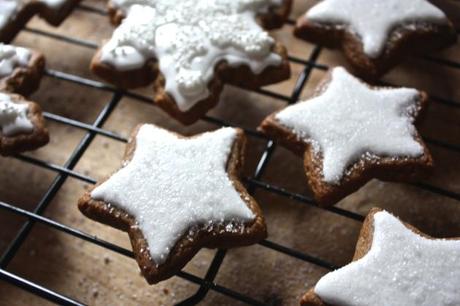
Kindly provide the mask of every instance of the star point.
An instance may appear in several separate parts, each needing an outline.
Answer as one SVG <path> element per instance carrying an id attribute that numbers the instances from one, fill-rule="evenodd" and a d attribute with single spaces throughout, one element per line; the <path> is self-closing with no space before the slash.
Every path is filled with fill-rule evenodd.
<path id="1" fill-rule="evenodd" d="M 372 89 L 348 73 L 345 69 L 339 67 L 332 70 L 330 81 L 320 95 L 309 100 L 289 107 L 276 114 L 275 118 L 283 125 L 289 128 L 299 137 L 311 144 L 316 154 L 321 154 L 323 161 L 323 178 L 325 182 L 335 184 L 340 182 L 348 166 L 366 154 L 381 156 L 410 156 L 414 157 L 422 155 L 424 150 L 421 144 L 416 141 L 417 134 L 413 124 L 414 118 L 420 107 L 417 103 L 419 92 L 413 89 L 404 88 L 394 89 Z"/>
<path id="2" fill-rule="evenodd" d="M 409 29 L 412 24 L 423 23 L 447 24 L 448 20 L 443 12 L 435 6 L 425 0 L 390 0 L 380 1 L 358 0 L 324 0 L 315 6 L 307 12 L 306 17 L 313 22 L 325 23 L 348 27 L 351 32 L 356 34 L 362 40 L 364 52 L 370 57 L 376 58 L 381 55 L 390 37 L 392 31 L 399 27 L 404 27 Z"/>
<path id="3" fill-rule="evenodd" d="M 420 235 L 408 228 L 395 217 L 384 211 L 379 211 L 370 215 L 369 229 L 366 222 L 364 231 L 372 231 L 371 246 L 368 252 L 363 257 L 340 269 L 327 274 L 317 284 L 313 291 L 328 305 L 342 305 L 365 306 L 369 305 L 382 306 L 386 305 L 429 306 L 436 305 L 441 306 L 460 305 L 460 288 L 457 283 L 460 278 L 460 240 L 432 239 Z"/>
<path id="4" fill-rule="evenodd" d="M 227 170 L 227 165 L 234 143 L 239 135 L 236 129 L 226 128 L 189 138 L 179 137 L 178 135 L 151 125 L 142 125 L 136 135 L 134 155 L 128 163 L 106 181 L 91 192 L 91 198 L 111 204 L 124 210 L 135 218 L 148 244 L 151 257 L 157 266 L 166 262 L 176 243 L 190 231 L 199 230 L 204 226 L 210 232 L 217 226 L 224 224 L 229 231 L 249 223 L 255 220 L 256 214 L 248 205 L 242 194 L 238 192 Z"/>

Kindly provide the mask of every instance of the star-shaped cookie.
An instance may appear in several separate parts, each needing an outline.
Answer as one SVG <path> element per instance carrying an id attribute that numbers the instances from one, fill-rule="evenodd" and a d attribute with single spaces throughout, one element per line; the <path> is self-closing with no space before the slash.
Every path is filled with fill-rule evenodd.
<path id="1" fill-rule="evenodd" d="M 195 122 L 217 103 L 221 92 L 225 83 L 248 88 L 257 88 L 287 79 L 290 75 L 290 69 L 285 48 L 274 41 L 265 30 L 281 26 L 290 12 L 291 0 L 149 0 L 145 1 L 127 0 L 117 0 L 110 3 L 112 21 L 120 24 L 109 41 L 95 55 L 91 67 L 92 71 L 100 77 L 122 88 L 133 88 L 147 85 L 154 81 L 154 102 L 175 118 L 186 125 Z"/>
<path id="2" fill-rule="evenodd" d="M 373 209 L 365 220 L 356 249 L 354 259 L 352 263 L 321 278 L 315 287 L 308 292 L 302 299 L 301 306 L 339 306 L 343 305 L 354 306 L 365 306 L 369 305 L 378 306 L 398 305 L 411 306 L 437 306 L 460 305 L 460 238 L 450 239 L 435 239 L 423 234 L 411 226 L 404 224 L 395 217 L 388 213 L 379 209 Z"/>
<path id="3" fill-rule="evenodd" d="M 33 102 L 25 100 L 22 96 L 0 91 L 0 155 L 6 156 L 21 152 L 32 150 L 36 149 L 47 144 L 49 140 L 49 136 L 42 113 L 40 106 Z"/>
<path id="4" fill-rule="evenodd" d="M 56 26 L 60 24 L 71 12 L 76 5 L 81 1 L 79 0 L 0 0 L 0 42 L 10 42 L 32 17 L 38 15 L 49 23 Z"/>
<path id="5" fill-rule="evenodd" d="M 143 274 L 149 283 L 155 283 L 168 278 L 180 271 L 186 264 L 202 247 L 219 248 L 227 248 L 252 244 L 264 239 L 266 235 L 265 223 L 258 205 L 245 189 L 238 179 L 243 157 L 245 138 L 243 133 L 240 129 L 226 128 L 187 138 L 151 125 L 143 124 L 136 129 L 127 147 L 123 166 L 120 170 L 82 197 L 79 202 L 79 208 L 86 216 L 128 232 L 130 237 L 136 258 Z"/>
<path id="6" fill-rule="evenodd" d="M 456 42 L 457 38 L 455 28 L 442 11 L 426 0 L 323 0 L 311 9 L 298 20 L 295 30 L 295 35 L 303 39 L 330 47 L 343 49 L 346 57 L 359 75 L 368 78 L 375 79 L 382 75 L 398 63 L 407 55 L 414 53 L 426 53 L 452 45 Z"/>
<path id="7" fill-rule="evenodd" d="M 404 88 L 383 88 L 371 87 L 350 74 L 341 66 L 332 70 L 318 88 L 314 97 L 306 101 L 297 103 L 266 118 L 260 127 L 263 132 L 280 141 L 295 152 L 304 156 L 304 164 L 309 183 L 315 197 L 320 205 L 332 205 L 359 188 L 372 178 L 401 181 L 415 178 L 432 167 L 431 155 L 415 129 L 414 122 L 427 103 L 427 95 L 414 89 Z"/>
<path id="8" fill-rule="evenodd" d="M 42 54 L 36 51 L 10 45 L 0 43 L 0 91 L 5 91 L 17 93 L 26 96 L 28 96 L 38 88 L 45 66 L 45 59 Z"/>

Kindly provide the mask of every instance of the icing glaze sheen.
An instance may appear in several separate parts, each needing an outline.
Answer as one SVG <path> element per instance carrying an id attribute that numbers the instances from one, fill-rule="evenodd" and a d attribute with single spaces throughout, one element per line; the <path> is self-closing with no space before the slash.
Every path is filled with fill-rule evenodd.
<path id="1" fill-rule="evenodd" d="M 460 241 L 439 239 L 433 240 L 427 239 L 414 233 L 405 227 L 398 219 L 386 212 L 379 212 L 374 215 L 374 229 L 372 246 L 369 252 L 362 258 L 340 269 L 326 275 L 316 284 L 315 292 L 325 303 L 341 306 L 400 306 L 449 306 L 460 305 Z"/>
<path id="2" fill-rule="evenodd" d="M 7 45 L 0 43 L 0 77 L 8 76 L 13 72 L 15 68 L 20 67 L 26 66 L 29 62 L 31 56 L 31 52 L 27 49 L 20 47 L 16 47 L 11 45 Z"/>
<path id="3" fill-rule="evenodd" d="M 185 111 L 189 110 L 199 101 L 209 97 L 208 84 L 214 74 L 215 65 L 225 59 L 231 66 L 248 65 L 256 75 L 262 72 L 267 66 L 280 65 L 282 58 L 271 51 L 275 41 L 256 23 L 256 14 L 267 11 L 269 7 L 282 4 L 280 0 L 117 0 L 112 2 L 113 6 L 123 11 L 127 16 L 115 31 L 111 39 L 102 49 L 101 61 L 123 71 L 142 68 L 148 60 L 154 58 L 158 60 L 160 70 L 166 78 L 166 92 L 173 96 L 180 110 Z"/>
<path id="4" fill-rule="evenodd" d="M 91 197 L 111 204 L 124 210 L 134 216 L 148 243 L 151 256 L 157 265 L 164 263 L 175 244 L 187 232 L 203 225 L 210 229 L 219 224 L 228 223 L 226 230 L 232 230 L 232 224 L 240 225 L 256 218 L 235 189 L 226 171 L 227 161 L 237 134 L 234 128 L 226 128 L 203 134 L 193 138 L 178 138 L 175 134 L 151 125 L 142 125 L 136 137 L 136 147 L 132 161 L 127 164 L 104 183 L 92 191 Z"/>
<path id="5" fill-rule="evenodd" d="M 23 6 L 26 1 L 20 0 L 0 0 L 0 30 L 7 25 L 8 22 L 11 21 Z M 66 0 L 40 0 L 37 2 L 41 2 L 47 6 L 51 8 L 57 9 L 64 4 Z"/>
<path id="6" fill-rule="evenodd" d="M 326 183 L 338 184 L 344 175 L 348 166 L 362 158 L 374 158 L 378 156 L 403 157 L 417 157 L 423 155 L 424 149 L 414 138 L 416 131 L 413 124 L 414 116 L 418 109 L 417 101 L 419 94 L 418 90 L 408 88 L 390 89 L 372 89 L 350 74 L 342 66 L 332 70 L 332 78 L 324 92 L 308 101 L 298 103 L 283 110 L 275 115 L 276 120 L 281 124 L 291 130 L 300 138 L 313 146 L 315 153 L 322 155 L 323 163 L 323 178 Z"/>
<path id="7" fill-rule="evenodd" d="M 30 133 L 33 129 L 33 125 L 27 116 L 28 112 L 28 105 L 15 103 L 11 100 L 10 96 L 6 94 L 0 93 L 0 125 L 3 136 L 13 136 L 20 133 Z"/>
<path id="8" fill-rule="evenodd" d="M 324 0 L 309 10 L 306 15 L 307 19 L 313 22 L 324 24 L 337 24 L 349 27 L 349 30 L 355 33 L 361 38 L 363 45 L 365 54 L 373 58 L 378 57 L 383 51 L 391 33 L 396 27 L 401 26 L 405 27 L 412 26 L 417 23 L 423 23 L 446 24 L 448 21 L 444 13 L 426 0 Z"/>

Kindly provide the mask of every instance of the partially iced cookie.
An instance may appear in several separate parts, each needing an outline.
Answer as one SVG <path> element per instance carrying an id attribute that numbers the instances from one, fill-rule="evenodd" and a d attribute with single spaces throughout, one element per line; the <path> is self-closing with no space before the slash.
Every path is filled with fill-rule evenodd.
<path id="1" fill-rule="evenodd" d="M 45 66 L 45 59 L 42 54 L 36 51 L 21 47 L 10 45 L 0 43 L 0 91 L 5 91 L 17 93 L 26 96 L 28 96 L 38 88 Z"/>
<path id="2" fill-rule="evenodd" d="M 40 106 L 33 102 L 27 101 L 21 96 L 0 91 L 0 154 L 6 156 L 22 152 L 36 149 L 47 144 L 49 140 L 48 132 L 45 126 Z"/>
<path id="3" fill-rule="evenodd" d="M 49 23 L 56 26 L 60 24 L 71 12 L 76 5 L 81 1 L 79 0 L 0 0 L 0 42 L 10 42 L 24 27 L 31 18 L 37 15 L 44 19 Z"/>

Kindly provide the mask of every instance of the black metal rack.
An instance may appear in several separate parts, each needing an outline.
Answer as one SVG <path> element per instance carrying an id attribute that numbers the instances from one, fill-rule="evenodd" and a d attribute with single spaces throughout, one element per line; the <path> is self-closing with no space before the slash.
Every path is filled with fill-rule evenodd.
<path id="1" fill-rule="evenodd" d="M 133 258 L 133 253 L 129 250 L 97 238 L 89 234 L 67 226 L 42 216 L 47 207 L 69 177 L 91 184 L 97 183 L 94 179 L 73 170 L 95 137 L 99 135 L 123 142 L 128 140 L 115 133 L 101 128 L 124 97 L 129 97 L 141 102 L 153 104 L 151 98 L 127 91 L 122 91 L 110 85 L 62 72 L 48 69 L 45 73 L 48 77 L 111 93 L 112 97 L 99 114 L 93 124 L 88 124 L 50 113 L 44 113 L 46 119 L 86 131 L 85 135 L 64 165 L 60 166 L 23 155 L 15 156 L 18 160 L 55 172 L 56 177 L 33 211 L 28 211 L 0 201 L 0 209 L 27 219 L 0 259 L 0 279 L 30 292 L 40 297 L 61 305 L 85 305 L 76 299 L 65 296 L 7 271 L 9 264 L 15 256 L 36 223 L 41 224 L 115 252 Z M 303 204 L 317 207 L 359 222 L 363 222 L 364 216 L 337 207 L 321 208 L 316 205 L 313 199 L 308 196 L 292 192 L 281 187 L 264 182 L 261 178 L 270 163 L 271 157 L 276 148 L 276 144 L 257 131 L 243 128 L 247 135 L 265 140 L 266 145 L 253 176 L 244 179 L 250 193 L 254 193 L 256 189 L 263 189 L 267 191 Z M 209 289 L 250 305 L 267 305 L 251 297 L 213 282 L 226 255 L 226 250 L 218 250 L 210 263 L 205 277 L 201 278 L 186 272 L 179 272 L 177 276 L 200 286 L 197 292 L 176 305 L 194 305 L 204 300 Z M 305 66 L 290 97 L 279 93 L 261 89 L 256 92 L 285 102 L 289 104 L 297 102 L 314 69 L 327 70 L 328 66 L 317 63 L 321 50 L 321 46 L 316 46 L 307 59 L 290 56 L 289 61 Z M 337 268 L 334 264 L 322 259 L 279 244 L 269 240 L 263 240 L 259 245 L 330 270 Z M 25 31 L 94 50 L 99 46 L 95 43 L 26 27 Z M 414 186 L 455 200 L 460 201 L 460 194 L 424 183 L 415 183 Z M 460 63 L 433 57 L 426 56 L 421 59 L 460 70 Z M 438 140 L 425 138 L 426 143 L 460 153 L 460 146 L 443 142 Z M 460 108 L 459 102 L 431 95 L 430 97 L 433 102 L 447 105 L 456 108 Z M 230 123 L 213 117 L 205 116 L 202 120 L 217 126 L 234 126 Z M 81 4 L 78 9 L 94 14 L 106 15 L 105 11 Z M 294 21 L 288 23 L 293 25 Z"/>

